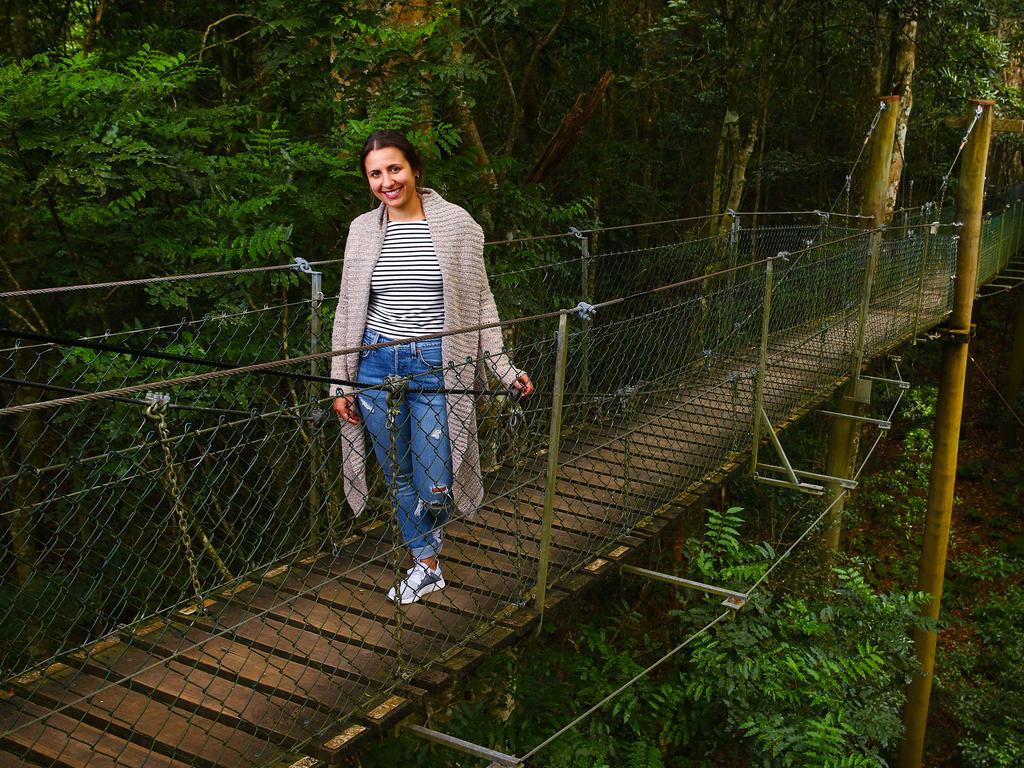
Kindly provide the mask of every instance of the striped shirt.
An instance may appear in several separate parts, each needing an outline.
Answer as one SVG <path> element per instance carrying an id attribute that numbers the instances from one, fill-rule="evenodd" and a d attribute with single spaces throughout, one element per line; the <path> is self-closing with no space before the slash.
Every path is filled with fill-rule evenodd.
<path id="1" fill-rule="evenodd" d="M 444 320 L 443 282 L 440 267 L 426 220 L 416 221 L 389 221 L 379 259 L 372 274 L 371 289 L 367 313 L 366 327 L 391 338 L 401 338 L 442 331 Z"/>

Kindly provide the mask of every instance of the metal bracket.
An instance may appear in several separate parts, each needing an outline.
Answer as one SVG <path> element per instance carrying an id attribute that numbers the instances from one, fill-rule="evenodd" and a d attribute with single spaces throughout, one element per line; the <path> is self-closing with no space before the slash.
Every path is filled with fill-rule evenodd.
<path id="1" fill-rule="evenodd" d="M 745 605 L 748 596 L 744 593 L 691 580 L 660 572 L 628 565 L 623 565 L 620 572 L 636 575 L 670 584 L 674 586 L 686 588 L 720 596 L 727 599 L 721 604 L 736 611 Z"/>
<path id="2" fill-rule="evenodd" d="M 820 495 L 824 493 L 824 487 L 816 484 L 801 482 L 800 475 L 810 477 L 809 473 L 798 473 L 793 467 L 763 406 L 760 410 L 760 417 L 766 429 L 770 440 L 783 465 L 780 469 L 787 475 L 788 480 L 784 480 L 760 476 L 757 472 L 758 469 L 776 470 L 773 466 L 759 463 L 755 466 L 754 477 L 757 481 L 770 485 L 789 488 L 814 495 Z"/>
<path id="3" fill-rule="evenodd" d="M 886 431 L 891 429 L 891 422 L 887 420 L 874 418 L 869 417 L 826 410 L 819 410 L 818 413 L 839 418 L 843 418 L 855 421 L 872 424 L 879 427 L 881 430 Z"/>
<path id="4" fill-rule="evenodd" d="M 803 478 L 828 482 L 833 482 L 845 489 L 850 490 L 856 489 L 859 485 L 858 481 L 850 479 L 794 469 L 794 474 L 799 478 Z M 777 480 L 773 478 L 758 478 L 763 482 L 770 485 L 775 485 L 781 483 L 784 487 L 789 487 L 788 481 Z M 786 472 L 785 467 L 765 464 L 758 464 L 759 468 L 777 472 Z"/>
<path id="5" fill-rule="evenodd" d="M 518 757 L 504 753 L 443 733 L 422 726 L 409 724 L 402 726 L 402 729 L 431 742 L 446 746 L 469 755 L 486 759 L 503 768 L 516 768 L 522 765 L 522 761 Z"/>
<path id="6" fill-rule="evenodd" d="M 597 312 L 597 308 L 593 305 L 586 302 L 580 301 L 576 307 L 571 312 L 577 315 L 580 319 L 585 320 L 593 319 Z"/>
<path id="7" fill-rule="evenodd" d="M 903 390 L 908 390 L 911 386 L 910 382 L 900 379 L 892 379 L 881 377 L 862 375 L 859 379 L 882 383 L 896 385 Z"/>
<path id="8" fill-rule="evenodd" d="M 585 239 L 586 235 L 578 228 L 574 226 L 570 226 L 568 231 L 570 235 L 580 240 Z"/>
<path id="9" fill-rule="evenodd" d="M 291 268 L 304 274 L 313 274 L 314 271 L 309 263 L 306 259 L 300 257 L 296 257 L 293 259 L 294 263 Z"/>
<path id="10" fill-rule="evenodd" d="M 941 326 L 935 329 L 940 338 L 944 341 L 949 342 L 968 344 L 974 337 L 976 333 L 976 325 L 972 323 L 968 329 L 956 329 L 945 326 Z"/>

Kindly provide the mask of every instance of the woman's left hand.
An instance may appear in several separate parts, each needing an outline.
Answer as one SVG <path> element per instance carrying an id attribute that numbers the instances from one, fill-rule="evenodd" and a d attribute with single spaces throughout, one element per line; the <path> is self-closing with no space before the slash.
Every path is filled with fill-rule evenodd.
<path id="1" fill-rule="evenodd" d="M 518 391 L 519 397 L 521 399 L 533 393 L 535 388 L 528 374 L 524 372 L 519 374 L 519 375 L 513 383 L 513 387 Z"/>

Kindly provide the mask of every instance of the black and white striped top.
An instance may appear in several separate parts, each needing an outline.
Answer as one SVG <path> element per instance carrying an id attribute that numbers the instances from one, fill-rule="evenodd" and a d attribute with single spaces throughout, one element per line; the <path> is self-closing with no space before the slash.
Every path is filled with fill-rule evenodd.
<path id="1" fill-rule="evenodd" d="M 401 338 L 443 331 L 444 309 L 442 276 L 427 222 L 423 221 L 389 221 L 380 257 L 373 271 L 366 326 L 390 338 Z"/>

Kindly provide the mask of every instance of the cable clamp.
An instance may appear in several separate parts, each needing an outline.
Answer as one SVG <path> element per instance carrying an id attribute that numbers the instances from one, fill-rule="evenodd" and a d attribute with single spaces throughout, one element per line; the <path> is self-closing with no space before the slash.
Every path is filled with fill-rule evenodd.
<path id="1" fill-rule="evenodd" d="M 299 257 L 294 257 L 294 264 L 290 267 L 298 272 L 305 274 L 313 274 L 314 271 L 309 263 L 306 259 Z"/>
<path id="2" fill-rule="evenodd" d="M 940 226 L 940 221 L 933 221 L 929 226 L 929 232 L 932 236 L 937 234 Z"/>
<path id="3" fill-rule="evenodd" d="M 582 230 L 574 226 L 570 226 L 568 231 L 570 235 L 576 238 L 581 240 L 586 237 Z"/>
<path id="4" fill-rule="evenodd" d="M 577 305 L 571 312 L 575 314 L 582 320 L 591 320 L 596 315 L 597 309 L 595 306 L 586 302 L 580 301 Z"/>
<path id="5" fill-rule="evenodd" d="M 830 219 L 830 214 L 831 213 L 816 209 L 812 212 L 821 218 L 822 218 L 824 223 L 828 223 Z"/>
<path id="6" fill-rule="evenodd" d="M 946 326 L 939 326 L 936 330 L 938 337 L 947 342 L 967 344 L 976 336 L 976 325 L 972 323 L 968 329 L 959 329 Z"/>
<path id="7" fill-rule="evenodd" d="M 789 251 L 779 251 L 774 259 L 780 259 L 784 261 L 789 261 L 790 253 Z"/>
<path id="8" fill-rule="evenodd" d="M 147 404 L 147 412 L 151 412 L 155 414 L 165 411 L 171 400 L 170 394 L 166 392 L 152 391 L 144 393 L 144 399 Z"/>

